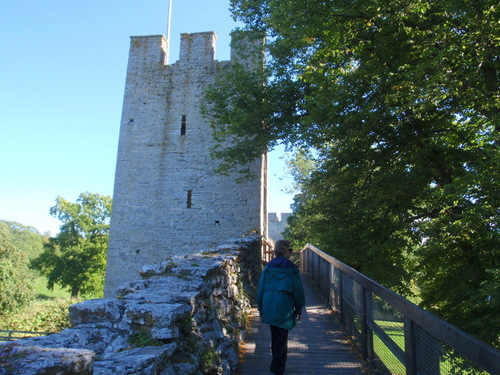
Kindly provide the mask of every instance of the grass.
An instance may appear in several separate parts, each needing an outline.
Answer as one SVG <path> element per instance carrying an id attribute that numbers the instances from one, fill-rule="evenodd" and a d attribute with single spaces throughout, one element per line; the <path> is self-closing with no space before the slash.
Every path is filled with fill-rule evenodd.
<path id="1" fill-rule="evenodd" d="M 44 276 L 40 276 L 35 279 L 34 289 L 37 300 L 53 300 L 59 298 L 64 299 L 68 299 L 71 297 L 71 293 L 66 289 L 61 288 L 58 284 L 54 285 L 54 290 L 47 289 L 47 280 Z"/>
<path id="2" fill-rule="evenodd" d="M 379 358 L 380 358 L 392 375 L 406 375 L 406 370 L 404 364 L 399 361 L 378 336 L 374 333 L 373 338 L 373 342 L 374 350 Z M 404 324 L 400 322 L 381 321 L 378 320 L 374 322 L 404 351 L 405 349 Z M 455 374 L 459 371 L 461 362 L 467 363 L 468 362 L 458 355 L 455 357 L 449 358 L 445 356 L 440 358 L 440 362 L 439 365 L 441 374 Z M 487 375 L 487 372 L 466 370 L 468 374 L 482 374 Z M 456 362 L 455 367 L 453 358 L 455 358 Z"/>
<path id="3" fill-rule="evenodd" d="M 403 350 L 405 349 L 404 326 L 403 322 L 388 321 L 384 321 L 376 320 L 375 322 L 394 342 Z"/>
<path id="4" fill-rule="evenodd" d="M 391 351 L 375 333 L 373 336 L 373 346 L 375 352 L 392 374 L 397 374 L 404 375 L 406 372 L 405 366 L 397 359 Z M 383 321 L 374 321 L 400 348 L 404 350 L 405 346 L 404 339 L 403 323 Z"/>

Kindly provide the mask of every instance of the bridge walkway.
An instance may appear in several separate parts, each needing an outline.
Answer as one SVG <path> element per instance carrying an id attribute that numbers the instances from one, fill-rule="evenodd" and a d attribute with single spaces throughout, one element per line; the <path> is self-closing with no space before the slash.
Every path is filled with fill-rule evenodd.
<path id="1" fill-rule="evenodd" d="M 371 373 L 364 364 L 356 349 L 349 342 L 328 308 L 324 299 L 320 292 L 314 285 L 309 275 L 302 273 L 302 277 L 306 298 L 306 307 L 301 319 L 293 330 L 289 332 L 288 356 L 285 375 L 319 375 L 334 374 L 343 375 L 366 374 Z M 261 323 L 257 309 L 253 308 L 252 313 L 251 325 L 242 352 L 242 357 L 240 361 L 240 375 L 270 374 L 269 365 L 271 360 L 270 343 L 270 330 L 268 325 Z"/>

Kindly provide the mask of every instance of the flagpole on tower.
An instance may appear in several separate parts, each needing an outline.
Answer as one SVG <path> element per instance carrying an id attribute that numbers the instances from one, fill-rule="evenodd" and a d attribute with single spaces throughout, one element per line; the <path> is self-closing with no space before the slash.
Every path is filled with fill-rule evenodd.
<path id="1" fill-rule="evenodd" d="M 168 16 L 167 23 L 167 37 L 166 35 L 167 41 L 167 51 L 166 62 L 168 65 L 169 58 L 170 42 L 170 30 L 171 18 L 172 0 L 169 0 Z"/>

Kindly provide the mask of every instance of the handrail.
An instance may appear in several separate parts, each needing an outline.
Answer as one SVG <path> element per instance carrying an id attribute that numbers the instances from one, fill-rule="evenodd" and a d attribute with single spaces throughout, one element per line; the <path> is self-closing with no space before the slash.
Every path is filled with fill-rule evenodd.
<path id="1" fill-rule="evenodd" d="M 407 375 L 426 374 L 454 374 L 461 371 L 471 370 L 478 374 L 486 372 L 496 375 L 500 374 L 500 352 L 456 327 L 422 309 L 409 301 L 308 243 L 301 251 L 301 271 L 309 273 L 314 281 L 328 298 L 328 304 L 338 315 L 343 326 L 352 337 L 369 363 L 384 373 Z"/>
<path id="2" fill-rule="evenodd" d="M 0 342 L 5 341 L 11 341 L 19 339 L 32 337 L 48 335 L 52 334 L 52 332 L 46 332 L 24 331 L 16 331 L 4 330 L 0 330 Z M 21 336 L 17 334 L 19 334 L 24 334 Z"/>
<path id="3" fill-rule="evenodd" d="M 274 246 L 272 242 L 267 238 L 263 238 L 262 241 L 262 262 L 267 263 L 274 258 Z"/>

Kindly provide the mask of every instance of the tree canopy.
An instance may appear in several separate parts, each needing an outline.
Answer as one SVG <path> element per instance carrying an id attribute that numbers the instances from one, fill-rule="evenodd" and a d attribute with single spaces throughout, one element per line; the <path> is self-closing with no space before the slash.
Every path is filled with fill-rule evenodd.
<path id="1" fill-rule="evenodd" d="M 267 34 L 266 66 L 248 73 L 236 65 L 225 73 L 207 94 L 208 106 L 216 136 L 238 135 L 231 146 L 216 152 L 229 165 L 235 162 L 242 164 L 279 143 L 315 150 L 314 168 L 306 174 L 299 172 L 301 192 L 295 199 L 294 214 L 288 234 L 298 245 L 308 241 L 396 291 L 408 294 L 411 279 L 416 280 L 421 288 L 422 306 L 491 343 L 499 345 L 500 324 L 498 320 L 500 239 L 499 228 L 500 187 L 499 183 L 500 59 L 498 55 L 500 39 L 500 10 L 496 1 L 446 0 L 431 1 L 399 0 L 395 1 L 375 0 L 342 1 L 334 0 L 231 0 L 234 17 L 245 22 L 247 28 Z"/>
<path id="2" fill-rule="evenodd" d="M 81 194 L 74 204 L 61 197 L 56 198 L 56 205 L 50 209 L 50 213 L 61 221 L 60 231 L 56 237 L 50 238 L 48 243 L 44 245 L 44 252 L 33 261 L 32 265 L 48 278 L 48 288 L 52 289 L 56 283 L 71 290 L 72 297 L 77 298 L 79 293 L 101 295 L 103 289 L 110 218 L 112 201 L 111 197 L 86 192 Z"/>
<path id="3" fill-rule="evenodd" d="M 30 260 L 33 259 L 41 253 L 43 248 L 43 237 L 36 228 L 24 225 L 14 221 L 0 220 L 0 226 L 3 230 L 4 235 L 9 242 L 15 247 L 26 254 Z"/>
<path id="4" fill-rule="evenodd" d="M 13 245 L 10 234 L 5 225 L 0 225 L 0 315 L 4 315 L 16 311 L 30 303 L 34 299 L 33 284 L 32 286 L 33 278 L 29 269 L 29 261 L 26 253 L 20 250 Z"/>

